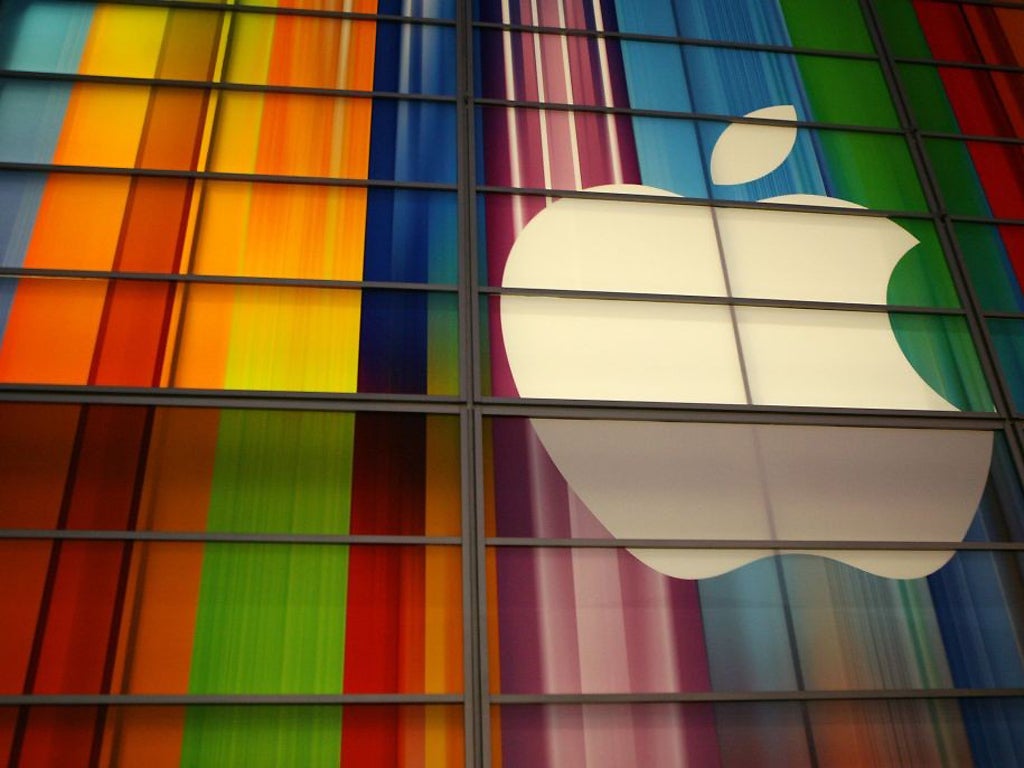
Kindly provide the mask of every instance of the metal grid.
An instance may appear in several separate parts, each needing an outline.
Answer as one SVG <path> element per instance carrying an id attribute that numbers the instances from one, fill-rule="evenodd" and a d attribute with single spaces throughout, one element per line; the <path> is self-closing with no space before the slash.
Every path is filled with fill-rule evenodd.
<path id="1" fill-rule="evenodd" d="M 475 22 L 470 0 L 459 0 L 457 19 L 445 20 L 205 3 L 114 0 L 120 4 L 238 13 L 289 14 L 322 18 L 387 21 L 455 27 L 457 38 L 457 93 L 452 97 L 311 88 L 0 71 L 3 78 L 380 99 L 431 101 L 456 105 L 459 165 L 456 184 L 64 166 L 29 163 L 0 163 L 0 170 L 84 173 L 445 191 L 457 194 L 459 217 L 459 285 L 109 272 L 3 268 L 1 278 L 84 278 L 438 292 L 459 296 L 459 396 L 199 390 L 0 384 L 0 401 L 361 412 L 376 411 L 456 415 L 460 418 L 461 537 L 188 533 L 153 531 L 2 530 L 0 540 L 158 541 L 421 545 L 461 546 L 464 694 L 290 695 L 285 696 L 44 695 L 0 696 L 0 706 L 431 704 L 462 704 L 467 765 L 491 764 L 490 714 L 493 705 L 587 703 L 914 700 L 1024 697 L 1024 689 L 888 689 L 884 690 L 638 694 L 521 695 L 492 693 L 488 667 L 486 554 L 489 547 L 604 547 L 844 549 L 993 551 L 1024 552 L 1024 542 L 881 542 L 748 540 L 672 541 L 487 537 L 483 524 L 484 418 L 511 417 L 594 418 L 703 421 L 737 423 L 984 429 L 1003 434 L 1019 479 L 1024 476 L 1024 434 L 985 319 L 1024 318 L 1024 312 L 984 311 L 970 280 L 954 227 L 955 223 L 1024 224 L 1024 219 L 997 219 L 951 214 L 946 208 L 924 142 L 930 138 L 1021 144 L 1024 140 L 920 131 L 913 121 L 898 64 L 923 64 L 1024 74 L 1024 68 L 892 56 L 882 34 L 874 0 L 859 0 L 877 55 L 684 38 Z M 477 29 L 544 33 L 865 60 L 879 63 L 899 117 L 899 129 L 802 121 L 799 126 L 899 136 L 906 140 L 928 204 L 928 211 L 863 211 L 860 215 L 927 219 L 936 227 L 962 308 L 873 306 L 796 301 L 575 292 L 574 297 L 640 301 L 677 301 L 957 316 L 965 318 L 995 404 L 994 413 L 949 413 L 748 405 L 734 406 L 632 402 L 531 400 L 488 396 L 482 390 L 481 301 L 497 295 L 567 295 L 560 291 L 502 289 L 481 284 L 477 248 L 477 198 L 484 194 L 542 195 L 548 197 L 598 197 L 589 192 L 485 186 L 477 183 L 475 130 L 478 108 L 490 106 L 772 124 L 779 121 L 716 115 L 477 98 L 473 80 L 474 34 Z M 770 205 L 729 201 L 657 198 L 657 204 L 760 208 Z M 785 210 L 851 214 L 850 210 L 788 205 Z M 1020 9 L 1018 2 L 987 2 L 982 5 Z"/>

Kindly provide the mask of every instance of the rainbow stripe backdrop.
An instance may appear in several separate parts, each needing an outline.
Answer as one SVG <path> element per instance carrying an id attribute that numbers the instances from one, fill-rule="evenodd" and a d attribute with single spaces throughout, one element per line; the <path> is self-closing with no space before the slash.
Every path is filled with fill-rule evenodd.
<path id="1" fill-rule="evenodd" d="M 454 25 L 290 13 L 294 9 L 455 19 L 455 0 L 308 0 L 265 9 L 189 8 L 52 0 L 6 0 L 0 21 L 0 251 L 0 384 L 215 390 L 459 395 L 458 322 L 456 87 Z M 0 636 L 0 694 L 137 693 L 201 694 L 464 693 L 463 575 L 458 418 L 407 414 L 9 403 L 0 406 L 0 528 L 235 534 L 415 535 L 440 541 L 408 544 L 2 540 L 0 598 L 7 629 Z M 724 121 L 479 104 L 474 115 L 481 185 L 575 190 L 607 183 L 644 183 L 695 198 L 752 200 L 794 192 L 839 196 L 875 209 L 927 213 L 928 204 L 857 0 L 475 0 L 476 20 L 867 53 L 860 59 L 478 28 L 474 77 L 479 98 L 734 116 L 772 104 L 794 103 L 800 119 L 847 127 L 802 129 L 792 157 L 768 177 L 730 189 L 710 184 L 707 159 Z M 485 565 L 490 686 L 493 693 L 639 693 L 1024 687 L 1021 559 L 1016 553 L 963 552 L 927 580 L 886 581 L 831 561 L 789 554 L 697 583 L 661 577 L 620 549 L 489 548 Z M 489 713 L 495 765 L 570 768 L 601 765 L 1011 765 L 1024 763 L 1024 702 L 975 700 L 736 704 L 498 705 Z M 0 752 L 16 764 L 462 765 L 465 761 L 462 704 L 0 708 Z M 523 418 L 485 419 L 483 504 L 488 536 L 605 537 L 606 533 L 566 485 Z M 1024 11 L 918 0 L 875 2 L 894 54 L 1024 66 Z M 898 66 L 916 120 L 928 130 L 1022 138 L 1021 77 L 906 62 Z M 949 212 L 1024 220 L 1024 165 L 1019 146 L 944 138 L 925 143 Z M 992 411 L 992 398 L 962 317 L 899 314 L 892 326 L 919 372 L 963 410 Z M 956 232 L 984 310 L 1023 310 L 1024 225 L 958 222 Z M 957 309 L 961 302 L 932 222 L 910 217 L 898 220 L 922 242 L 889 283 L 892 303 Z M 481 195 L 479 259 L 486 283 L 499 285 L 505 258 L 520 229 L 556 195 Z M 970 541 L 1024 541 L 1024 497 L 1001 436 Z M 990 319 L 1001 363 L 1024 403 L 1024 348 L 1019 320 Z M 516 396 L 491 305 L 482 374 L 494 395 Z"/>
<path id="2" fill-rule="evenodd" d="M 0 640 L 5 663 L 0 684 L 2 693 L 289 694 L 462 692 L 461 556 L 457 546 L 79 541 L 4 541 L 0 580 L 8 628 Z M 9 405 L 1 408 L 5 437 L 0 450 L 5 476 L 20 478 L 0 489 L 0 525 L 5 528 L 239 534 L 351 534 L 459 536 L 458 423 L 454 417 L 408 415 L 94 406 Z M 306 710 L 195 706 L 154 714 L 128 708 L 108 716 L 104 709 L 73 718 L 40 708 L 0 718 L 0 746 L 27 764 L 80 764 L 92 754 L 118 755 L 121 763 L 177 764 L 257 762 L 274 753 L 289 764 L 460 764 L 463 747 L 459 707 L 313 707 Z"/>
<path id="3" fill-rule="evenodd" d="M 0 159 L 88 168 L 129 169 L 123 174 L 6 172 L 1 181 L 6 213 L 0 224 L 4 266 L 119 272 L 291 278 L 310 280 L 427 282 L 455 287 L 455 195 L 342 185 L 335 180 L 414 180 L 449 186 L 455 178 L 454 103 L 324 96 L 321 89 L 452 94 L 454 33 L 447 27 L 350 22 L 309 17 L 26 0 L 6 6 L 0 60 L 11 69 L 178 81 L 176 86 L 5 80 L 0 125 L 12 139 L 0 153 Z M 229 389 L 456 393 L 456 301 L 452 293 L 210 283 L 25 278 L 5 280 L 0 307 L 0 382 Z M 306 91 L 266 93 L 181 86 L 191 81 L 288 86 Z M 237 181 L 205 181 L 187 174 L 207 170 Z M 289 183 L 245 180 L 252 174 L 284 176 Z M 130 168 L 170 173 L 131 176 Z"/>
<path id="4" fill-rule="evenodd" d="M 0 60 L 6 69 L 86 78 L 10 77 L 0 83 L 1 160 L 33 164 L 0 173 L 0 264 L 9 268 L 85 271 L 87 276 L 3 278 L 0 293 L 0 381 L 27 384 L 441 394 L 457 393 L 454 39 L 451 27 L 288 15 L 70 2 L 5 2 L 0 21 Z M 237 694 L 462 693 L 461 555 L 457 546 L 6 541 L 0 580 L 10 628 L 3 634 L 3 692 Z M 3 407 L 3 473 L 2 527 L 275 534 L 295 533 L 459 536 L 458 423 L 449 417 L 84 406 Z M 234 764 L 377 765 L 463 764 L 462 706 L 386 706 L 82 708 L 4 710 L 0 717 L 0 753 L 21 764 Z M 441 285 L 436 291 L 359 289 L 362 280 Z M 390 3 L 346 2 L 325 10 L 399 13 Z M 205 277 L 204 281 L 117 279 L 119 273 Z M 358 96 L 373 90 L 440 97 L 422 101 Z M 423 191 L 367 184 L 366 180 L 428 181 Z M 424 3 L 413 15 L 452 15 L 447 3 Z"/>
<path id="5" fill-rule="evenodd" d="M 962 553 L 929 579 L 896 581 L 878 578 L 833 561 L 797 555 L 758 561 L 727 575 L 698 582 L 675 581 L 649 570 L 623 550 L 493 547 L 489 553 L 492 691 L 503 693 L 638 693 L 1018 687 L 1024 684 L 1019 601 L 1024 583 L 1016 554 Z M 490 29 L 477 31 L 481 63 L 478 91 L 482 97 L 569 105 L 570 109 L 481 107 L 483 185 L 574 190 L 610 183 L 647 184 L 690 197 L 748 200 L 795 192 L 831 195 L 884 211 L 926 211 L 926 199 L 905 140 L 897 133 L 802 129 L 790 160 L 763 179 L 731 189 L 710 184 L 710 150 L 725 125 L 719 121 L 572 111 L 573 104 L 733 116 L 774 104 L 795 104 L 799 120 L 893 129 L 900 124 L 879 65 L 868 60 Z M 921 701 L 896 706 L 855 704 L 501 706 L 491 725 L 505 765 L 566 766 L 621 765 L 1007 765 L 1024 760 L 1020 703 Z M 539 3 L 480 1 L 480 17 L 486 21 L 874 53 L 858 2 L 778 0 Z M 494 418 L 489 427 L 488 529 L 492 536 L 604 538 L 608 535 L 565 483 L 525 419 Z M 965 410 L 989 410 L 992 403 L 965 325 L 958 319 L 893 314 L 893 327 L 908 357 L 933 386 Z M 921 306 L 959 306 L 936 232 L 927 221 L 900 220 L 922 242 L 896 272 L 888 289 L 891 303 Z M 524 225 L 556 197 L 491 193 L 484 200 L 483 262 L 490 284 L 499 286 L 505 258 Z M 1001 448 L 969 539 L 1021 540 L 1021 492 Z M 503 350 L 496 301 L 489 310 L 491 375 L 495 395 L 517 394 Z M 1005 150 L 1003 175 L 1021 170 L 1019 147 Z"/>

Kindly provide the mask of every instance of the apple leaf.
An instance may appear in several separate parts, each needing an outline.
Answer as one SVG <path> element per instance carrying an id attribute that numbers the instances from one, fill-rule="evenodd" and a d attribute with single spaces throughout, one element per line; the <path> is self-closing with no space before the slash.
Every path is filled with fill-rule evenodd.
<path id="1" fill-rule="evenodd" d="M 730 185 L 750 182 L 767 174 L 779 167 L 793 149 L 797 135 L 797 126 L 774 126 L 737 123 L 728 126 L 718 139 L 712 152 L 710 168 L 713 182 L 718 185 Z M 745 117 L 762 118 L 781 120 L 797 120 L 794 105 L 776 105 L 748 113 Z"/>

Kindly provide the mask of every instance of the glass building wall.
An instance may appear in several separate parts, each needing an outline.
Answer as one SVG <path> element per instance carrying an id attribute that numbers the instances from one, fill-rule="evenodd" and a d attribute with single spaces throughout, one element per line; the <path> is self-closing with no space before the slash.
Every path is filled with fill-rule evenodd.
<path id="1" fill-rule="evenodd" d="M 637 766 L 1004 766 L 1024 763 L 1024 297 L 1024 3 L 932 0 L 301 0 L 285 2 L 10 0 L 0 7 L 0 608 L 0 754 L 12 765 Z"/>

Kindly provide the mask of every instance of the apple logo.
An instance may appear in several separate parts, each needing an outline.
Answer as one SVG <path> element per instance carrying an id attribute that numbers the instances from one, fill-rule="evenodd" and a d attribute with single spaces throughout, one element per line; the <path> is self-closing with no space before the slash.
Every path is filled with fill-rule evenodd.
<path id="1" fill-rule="evenodd" d="M 562 197 L 540 212 L 522 230 L 508 255 L 502 287 L 655 294 L 667 300 L 502 295 L 500 320 L 507 358 L 518 393 L 524 398 L 780 405 L 949 411 L 958 410 L 925 382 L 904 356 L 885 312 L 733 305 L 729 298 L 782 299 L 884 305 L 892 268 L 918 241 L 892 220 L 876 216 Z M 635 539 L 729 540 L 729 539 L 961 542 L 973 518 L 988 476 L 993 435 L 982 431 L 584 419 L 531 419 L 533 429 L 570 486 L 613 537 Z M 797 137 L 796 126 L 730 124 L 714 146 L 709 170 L 716 185 L 746 183 L 771 172 L 789 156 Z M 712 577 L 783 550 L 630 549 L 639 560 L 665 575 L 690 579 Z M 889 578 L 917 578 L 935 571 L 952 557 L 953 551 L 810 551 Z M 852 202 L 820 195 L 789 194 L 760 201 L 858 209 Z M 590 189 L 597 192 L 677 197 L 666 190 L 620 183 Z M 787 104 L 754 111 L 747 116 L 795 121 L 795 108 Z"/>

